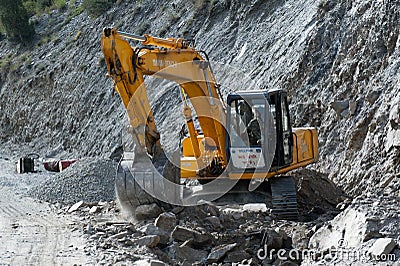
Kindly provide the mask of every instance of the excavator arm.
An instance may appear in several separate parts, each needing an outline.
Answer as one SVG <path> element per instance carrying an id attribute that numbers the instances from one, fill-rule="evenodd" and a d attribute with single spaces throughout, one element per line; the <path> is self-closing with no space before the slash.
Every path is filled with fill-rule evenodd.
<path id="1" fill-rule="evenodd" d="M 214 155 L 222 165 L 226 165 L 226 159 L 225 142 L 226 134 L 224 126 L 225 122 L 225 110 L 219 94 L 218 87 L 208 61 L 203 58 L 200 51 L 190 47 L 181 39 L 166 39 L 156 38 L 148 35 L 142 36 L 119 32 L 114 28 L 104 28 L 101 43 L 109 75 L 114 81 L 116 90 L 121 97 L 124 105 L 128 112 L 130 123 L 134 130 L 140 144 L 152 156 L 161 148 L 160 135 L 157 129 L 144 82 L 144 76 L 154 76 L 173 81 L 179 84 L 186 100 L 183 112 L 186 120 L 192 147 L 197 160 L 201 161 L 202 153 L 197 140 L 198 133 L 194 128 L 191 109 L 188 104 L 189 100 L 196 113 L 207 146 L 216 151 Z M 137 40 L 146 46 L 142 48 L 132 48 L 125 38 Z"/>

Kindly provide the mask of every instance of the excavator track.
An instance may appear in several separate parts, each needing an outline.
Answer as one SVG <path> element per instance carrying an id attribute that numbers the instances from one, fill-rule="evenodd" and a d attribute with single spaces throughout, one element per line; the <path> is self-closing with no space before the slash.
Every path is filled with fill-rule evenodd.
<path id="1" fill-rule="evenodd" d="M 296 185 L 293 177 L 289 176 L 279 176 L 277 177 L 273 177 L 270 181 L 271 185 L 272 199 L 272 212 L 278 219 L 293 220 L 298 220 L 297 195 Z"/>

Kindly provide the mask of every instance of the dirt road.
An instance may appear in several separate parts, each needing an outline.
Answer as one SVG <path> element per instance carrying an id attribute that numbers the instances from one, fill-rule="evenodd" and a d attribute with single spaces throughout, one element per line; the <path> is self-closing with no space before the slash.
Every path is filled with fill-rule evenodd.
<path id="1" fill-rule="evenodd" d="M 13 163 L 8 160 L 0 159 L 0 265 L 75 265 L 91 264 L 91 258 L 85 255 L 84 249 L 85 241 L 79 229 L 79 219 L 73 216 L 58 215 L 48 204 L 38 202 L 30 198 L 23 195 L 29 186 L 37 181 L 39 183 L 44 174 L 25 174 L 19 175 L 14 172 Z"/>

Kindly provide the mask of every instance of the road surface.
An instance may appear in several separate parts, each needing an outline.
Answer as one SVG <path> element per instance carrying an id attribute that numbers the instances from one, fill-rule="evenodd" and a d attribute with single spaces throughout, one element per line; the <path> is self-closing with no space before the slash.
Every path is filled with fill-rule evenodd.
<path id="1" fill-rule="evenodd" d="M 15 174 L 13 161 L 0 158 L 0 265 L 79 265 L 92 264 L 92 259 L 84 253 L 85 240 L 82 234 L 79 219 L 72 215 L 58 214 L 46 203 L 42 203 L 35 200 L 24 195 L 27 190 L 33 183 L 38 182 L 43 179 L 46 173 L 29 174 Z"/>

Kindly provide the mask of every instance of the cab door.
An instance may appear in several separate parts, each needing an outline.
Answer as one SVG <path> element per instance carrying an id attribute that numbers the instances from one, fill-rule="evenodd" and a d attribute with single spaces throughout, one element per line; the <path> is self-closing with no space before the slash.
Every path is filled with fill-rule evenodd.
<path id="1" fill-rule="evenodd" d="M 269 103 L 271 107 L 272 113 L 274 117 L 274 121 L 276 130 L 276 145 L 275 154 L 272 166 L 273 169 L 278 169 L 284 166 L 288 165 L 292 163 L 293 141 L 292 128 L 290 122 L 290 118 L 286 92 L 279 90 L 277 90 L 269 93 Z"/>
<path id="2" fill-rule="evenodd" d="M 229 163 L 229 172 L 268 172 L 272 161 L 273 153 L 273 149 L 269 147 L 272 142 L 275 148 L 275 142 L 270 140 L 274 138 L 271 133 L 271 127 L 273 127 L 273 121 L 269 120 L 270 112 L 267 95 L 264 93 L 243 93 L 239 95 L 228 95 L 227 126 L 227 152 Z"/>

